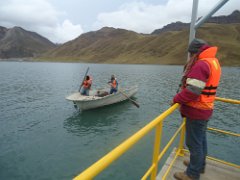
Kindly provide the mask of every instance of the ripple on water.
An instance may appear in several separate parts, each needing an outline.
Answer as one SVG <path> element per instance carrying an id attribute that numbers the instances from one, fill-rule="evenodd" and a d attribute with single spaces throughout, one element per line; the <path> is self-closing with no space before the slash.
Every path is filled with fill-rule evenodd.
<path id="1" fill-rule="evenodd" d="M 70 63 L 16 63 L 0 62 L 0 105 L 1 113 L 0 120 L 1 124 L 0 129 L 0 155 L 1 159 L 0 166 L 0 179 L 33 179 L 37 177 L 42 180 L 51 177 L 55 179 L 72 179 L 75 175 L 83 170 L 147 124 L 165 110 L 169 108 L 169 103 L 176 92 L 182 71 L 182 66 L 132 65 L 105 65 Z M 71 102 L 65 100 L 65 97 L 78 88 L 88 66 L 90 69 L 89 74 L 93 76 L 93 89 L 105 87 L 112 74 L 116 74 L 120 86 L 126 87 L 137 84 L 139 88 L 135 98 L 140 105 L 139 109 L 127 101 L 106 107 L 88 111 L 80 112 L 76 111 Z M 151 161 L 150 155 L 152 152 L 154 132 L 152 132 L 127 153 L 111 168 L 110 176 L 102 179 L 110 179 L 112 172 L 115 179 L 135 179 L 141 176 Z M 208 136 L 209 142 L 209 153 L 221 157 L 234 163 L 239 163 L 239 140 L 217 133 L 209 132 Z M 218 102 L 213 116 L 209 123 L 210 126 L 239 133 L 239 106 L 226 104 Z M 238 78 L 240 74 L 239 68 L 223 68 L 223 76 L 218 91 L 218 96 L 222 97 L 239 99 L 239 83 Z M 163 140 L 165 144 L 181 122 L 180 113 L 176 111 L 172 116 L 166 119 L 163 129 Z M 119 169 L 123 170 L 121 174 L 117 173 Z M 132 162 L 133 167 L 128 166 Z"/>

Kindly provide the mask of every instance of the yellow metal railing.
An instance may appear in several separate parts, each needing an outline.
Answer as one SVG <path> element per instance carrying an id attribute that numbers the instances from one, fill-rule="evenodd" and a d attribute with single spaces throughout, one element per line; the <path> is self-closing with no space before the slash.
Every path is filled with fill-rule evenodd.
<path id="1" fill-rule="evenodd" d="M 79 175 L 74 178 L 74 180 L 87 180 L 92 179 L 96 176 L 102 171 L 106 168 L 114 161 L 118 158 L 124 153 L 128 150 L 155 127 L 159 124 L 168 116 L 175 110 L 179 107 L 179 104 L 175 104 L 172 106 L 167 110 L 148 124 L 136 133 L 126 140 L 121 144 L 114 149 L 87 169 Z"/>
<path id="2" fill-rule="evenodd" d="M 164 119 L 175 111 L 180 105 L 176 103 L 160 115 L 153 120 L 148 124 L 136 133 L 122 143 L 110 152 L 80 174 L 73 179 L 76 180 L 88 180 L 92 179 L 109 166 L 113 162 L 117 159 L 134 145 L 142 138 L 152 130 L 155 128 L 155 138 L 153 154 L 152 164 L 142 178 L 144 180 L 151 176 L 151 180 L 155 180 L 156 178 L 158 168 L 158 164 L 161 159 L 166 152 L 172 144 L 178 135 L 180 133 L 180 138 L 178 147 L 174 158 L 162 178 L 164 180 L 167 176 L 174 162 L 178 156 L 183 156 L 185 151 L 184 147 L 185 125 L 186 121 L 184 118 L 182 123 L 173 136 L 169 141 L 165 147 L 160 151 L 162 132 L 162 128 Z M 229 103 L 240 104 L 240 100 L 234 100 L 222 98 L 217 97 L 216 100 Z M 212 128 L 207 129 L 230 135 L 236 136 L 240 137 L 240 134 L 238 134 Z M 214 159 L 219 162 L 240 168 L 240 166 L 229 163 L 220 160 Z"/>
<path id="3" fill-rule="evenodd" d="M 207 159 L 215 161 L 220 163 L 223 164 L 234 167 L 240 169 L 240 165 L 238 165 L 228 162 L 218 159 L 213 157 L 207 156 Z M 184 154 L 185 153 L 189 153 L 189 151 L 185 149 L 183 149 Z"/>
<path id="4" fill-rule="evenodd" d="M 187 152 L 189 151 L 183 148 L 183 143 L 184 137 L 181 136 L 180 139 L 180 141 L 178 149 L 177 149 L 174 157 L 170 164 L 165 173 L 162 177 L 162 180 L 165 180 L 171 169 L 174 163 L 178 156 L 180 156 L 184 155 L 185 152 Z M 240 166 L 235 164 L 231 163 L 211 157 L 207 156 L 207 159 L 209 159 L 220 163 L 223 164 L 234 167 L 240 169 Z M 224 134 L 228 135 L 237 136 L 235 137 L 240 137 L 240 134 L 229 132 L 222 130 L 221 130 L 214 128 L 208 127 L 208 130 L 213 131 Z M 222 98 L 216 97 L 217 102 L 218 101 L 221 101 L 227 103 L 236 104 L 240 104 L 240 102 L 239 100 L 235 100 Z M 181 131 L 184 132 L 185 130 L 185 129 Z"/>
<path id="5" fill-rule="evenodd" d="M 216 97 L 216 99 L 215 100 L 224 102 L 234 104 L 240 104 L 240 100 L 227 99 L 225 98 Z"/>

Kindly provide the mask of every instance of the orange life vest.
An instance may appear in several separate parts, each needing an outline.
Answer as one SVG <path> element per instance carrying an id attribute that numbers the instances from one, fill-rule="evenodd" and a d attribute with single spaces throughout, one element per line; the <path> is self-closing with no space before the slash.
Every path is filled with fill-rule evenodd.
<path id="1" fill-rule="evenodd" d="M 217 51 L 217 47 L 212 47 L 202 52 L 199 56 L 198 62 L 199 61 L 203 61 L 207 63 L 209 67 L 210 71 L 210 74 L 207 82 L 205 87 L 202 91 L 197 101 L 195 101 L 187 103 L 187 105 L 198 109 L 209 110 L 213 109 L 214 107 L 214 102 L 216 95 L 216 91 L 220 80 L 221 72 L 221 68 L 217 58 L 214 57 L 210 58 L 206 58 L 204 57 L 209 57 L 209 53 L 211 54 L 212 52 L 210 51 Z"/>
<path id="2" fill-rule="evenodd" d="M 91 78 L 88 80 L 84 80 L 83 85 L 84 88 L 86 89 L 90 89 L 92 83 L 92 79 Z"/>
<path id="3" fill-rule="evenodd" d="M 113 88 L 116 88 L 117 86 L 117 81 L 115 80 L 113 80 L 111 84 Z"/>

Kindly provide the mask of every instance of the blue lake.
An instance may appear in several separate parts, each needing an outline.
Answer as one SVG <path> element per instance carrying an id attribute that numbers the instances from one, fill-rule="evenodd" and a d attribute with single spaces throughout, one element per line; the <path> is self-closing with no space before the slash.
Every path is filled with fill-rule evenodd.
<path id="1" fill-rule="evenodd" d="M 66 180 L 74 177 L 133 134 L 139 130 L 169 107 L 169 103 L 176 92 L 181 77 L 182 66 L 140 65 L 110 65 L 69 63 L 0 62 L 0 180 L 28 180 L 32 179 L 43 180 Z M 106 83 L 112 74 L 116 75 L 121 86 L 139 85 L 139 90 L 135 97 L 140 106 L 139 110 L 128 101 L 93 110 L 78 112 L 69 101 L 65 100 L 65 97 L 78 89 L 87 68 L 90 67 L 89 74 L 93 76 L 93 89 L 102 87 L 106 87 Z M 129 151 L 95 179 L 113 180 L 123 179 L 136 180 L 142 177 L 151 164 L 154 132 L 152 132 L 138 143 Z M 240 165 L 240 142 L 239 138 L 213 133 L 208 133 L 209 155 Z M 240 106 L 217 102 L 214 114 L 208 126 L 239 133 L 240 124 Z M 218 97 L 240 99 L 240 67 L 224 67 L 221 81 L 218 91 Z M 164 125 L 163 142 L 165 144 L 181 122 L 180 114 L 176 110 L 166 121 Z"/>

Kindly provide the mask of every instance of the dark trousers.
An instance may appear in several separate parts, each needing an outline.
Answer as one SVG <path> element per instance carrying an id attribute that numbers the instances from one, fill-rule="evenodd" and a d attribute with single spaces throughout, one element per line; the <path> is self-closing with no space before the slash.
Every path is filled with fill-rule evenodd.
<path id="1" fill-rule="evenodd" d="M 115 88 L 111 88 L 110 90 L 110 94 L 118 92 L 117 91 L 117 89 Z"/>
<path id="2" fill-rule="evenodd" d="M 81 93 L 81 95 L 84 95 L 89 96 L 89 89 L 82 88 Z"/>
<path id="3" fill-rule="evenodd" d="M 187 117 L 186 126 L 186 144 L 190 152 L 190 163 L 188 167 L 186 172 L 189 176 L 194 178 L 195 179 L 199 179 L 200 177 L 200 173 L 204 170 L 206 162 L 207 148 L 207 140 L 206 136 L 207 124 L 208 121 L 204 120 L 192 120 L 188 118 Z"/>

